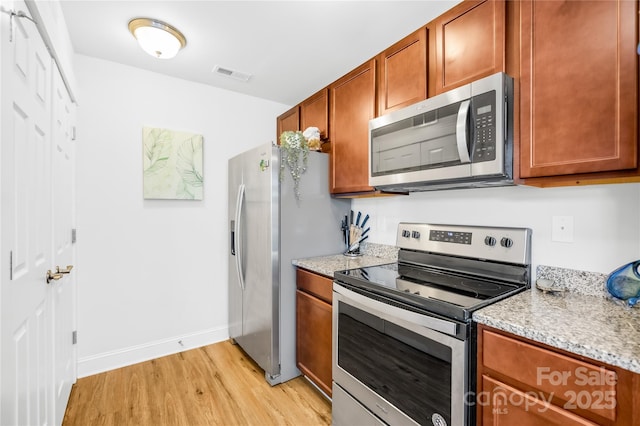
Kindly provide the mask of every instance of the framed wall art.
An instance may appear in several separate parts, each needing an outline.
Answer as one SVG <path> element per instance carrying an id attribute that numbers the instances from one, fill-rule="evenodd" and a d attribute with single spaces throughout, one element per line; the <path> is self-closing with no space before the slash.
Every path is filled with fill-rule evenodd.
<path id="1" fill-rule="evenodd" d="M 202 200 L 203 196 L 203 136 L 197 134 L 158 128 L 144 127 L 142 136 L 143 144 L 143 189 L 144 199 L 179 199 Z"/>

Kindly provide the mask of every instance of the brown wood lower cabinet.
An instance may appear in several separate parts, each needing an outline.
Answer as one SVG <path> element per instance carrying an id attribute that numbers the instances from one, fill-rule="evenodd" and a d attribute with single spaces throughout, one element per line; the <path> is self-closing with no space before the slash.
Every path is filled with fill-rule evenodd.
<path id="1" fill-rule="evenodd" d="M 524 392 L 487 376 L 482 376 L 482 389 L 493 397 L 486 401 L 488 405 L 484 407 L 482 421 L 482 425 L 517 425 L 521 426 L 536 425 L 561 425 L 565 426 L 584 425 L 596 425 L 596 424 L 555 405 L 547 404 L 545 400 L 539 398 L 528 392 Z"/>
<path id="2" fill-rule="evenodd" d="M 300 269 L 298 269 L 297 274 L 296 311 L 296 334 L 297 366 L 301 372 L 330 397 L 332 394 L 331 388 L 332 380 L 332 279 Z"/>
<path id="3" fill-rule="evenodd" d="M 561 425 L 640 425 L 640 375 L 625 370 L 541 344 L 481 325 L 478 328 L 478 382 L 477 387 L 478 425 L 516 425 L 526 426 Z"/>

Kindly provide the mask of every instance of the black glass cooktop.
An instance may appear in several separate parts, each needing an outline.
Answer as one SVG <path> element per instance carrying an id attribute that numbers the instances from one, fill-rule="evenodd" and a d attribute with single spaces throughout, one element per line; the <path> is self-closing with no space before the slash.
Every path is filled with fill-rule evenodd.
<path id="1" fill-rule="evenodd" d="M 526 287 L 492 280 L 486 280 L 476 277 L 402 264 L 393 263 L 389 264 L 335 272 L 335 277 L 337 283 L 344 283 L 362 293 L 373 293 L 388 299 L 422 310 L 461 320 L 469 320 L 473 311 L 522 290 Z"/>

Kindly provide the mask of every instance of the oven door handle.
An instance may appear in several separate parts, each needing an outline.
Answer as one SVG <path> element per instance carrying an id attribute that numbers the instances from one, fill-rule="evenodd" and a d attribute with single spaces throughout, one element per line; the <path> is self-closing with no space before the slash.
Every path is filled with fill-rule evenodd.
<path id="1" fill-rule="evenodd" d="M 367 308 L 373 309 L 381 313 L 383 318 L 392 321 L 395 319 L 400 319 L 436 331 L 453 336 L 457 336 L 458 324 L 452 322 L 406 310 L 392 306 L 352 291 L 334 282 L 333 287 L 334 292 L 338 293 L 347 299 Z"/>

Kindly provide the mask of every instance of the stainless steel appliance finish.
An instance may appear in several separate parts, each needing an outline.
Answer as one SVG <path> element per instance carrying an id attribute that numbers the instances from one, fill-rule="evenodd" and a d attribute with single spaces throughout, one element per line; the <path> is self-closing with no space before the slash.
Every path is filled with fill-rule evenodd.
<path id="1" fill-rule="evenodd" d="M 406 192 L 468 187 L 496 186 L 513 185 L 513 79 L 504 73 L 498 73 L 369 121 L 369 167 L 370 173 L 369 184 L 378 189 L 390 192 Z"/>
<path id="2" fill-rule="evenodd" d="M 295 199 L 292 180 L 289 175 L 280 180 L 280 149 L 269 144 L 259 146 L 229 160 L 229 284 L 229 335 L 264 370 L 267 381 L 273 385 L 300 375 L 295 358 L 295 270 L 292 264 L 292 259 L 336 253 L 343 249 L 340 221 L 349 212 L 350 204 L 348 200 L 331 199 L 328 188 L 328 159 L 326 154 L 309 152 L 307 169 L 300 181 L 300 200 Z"/>
<path id="3" fill-rule="evenodd" d="M 473 311 L 530 287 L 531 261 L 531 231 L 525 228 L 487 227 L 400 223 L 398 227 L 397 245 L 400 249 L 397 263 L 336 272 L 333 287 L 333 403 L 332 416 L 334 425 L 368 424 L 413 425 L 475 425 L 475 360 L 476 344 L 475 327 L 471 317 Z"/>

